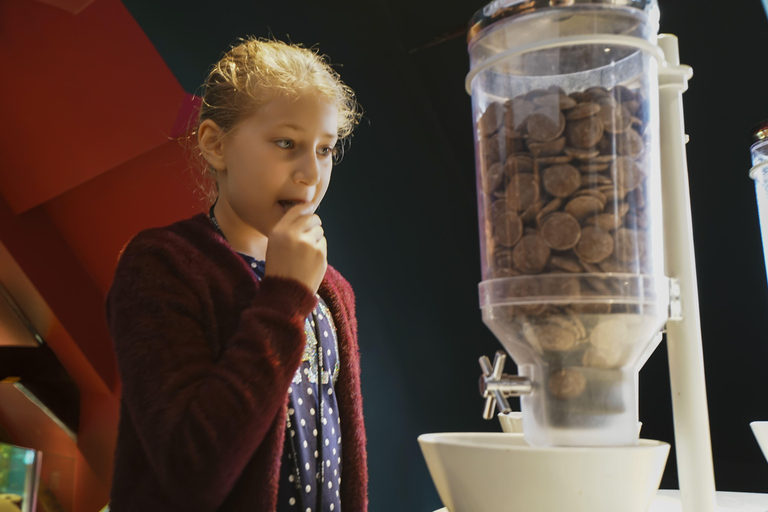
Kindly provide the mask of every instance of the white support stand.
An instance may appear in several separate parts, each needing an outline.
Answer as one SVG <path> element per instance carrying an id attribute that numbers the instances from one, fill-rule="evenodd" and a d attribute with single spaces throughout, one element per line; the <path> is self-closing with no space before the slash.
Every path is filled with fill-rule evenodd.
<path id="1" fill-rule="evenodd" d="M 667 324 L 667 336 L 677 462 L 683 512 L 715 512 L 715 487 L 705 381 L 697 285 L 684 131 L 682 94 L 687 88 L 687 80 L 693 75 L 690 67 L 680 65 L 677 38 L 673 35 L 660 35 L 658 43 L 665 55 L 666 64 L 659 68 L 660 134 L 663 212 L 664 216 L 664 235 L 667 276 L 680 282 L 681 319 L 670 319 Z"/>

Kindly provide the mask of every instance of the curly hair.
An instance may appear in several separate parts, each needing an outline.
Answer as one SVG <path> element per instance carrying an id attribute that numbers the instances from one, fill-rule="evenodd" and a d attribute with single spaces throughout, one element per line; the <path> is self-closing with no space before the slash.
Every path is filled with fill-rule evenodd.
<path id="1" fill-rule="evenodd" d="M 338 73 L 331 67 L 327 56 L 321 56 L 314 50 L 276 40 L 248 37 L 229 49 L 211 69 L 203 85 L 202 103 L 195 126 L 199 127 L 204 120 L 211 119 L 220 127 L 222 136 L 226 138 L 242 120 L 279 95 L 297 96 L 309 93 L 318 95 L 336 106 L 338 110 L 338 141 L 334 153 L 337 162 L 343 154 L 343 150 L 360 118 L 361 113 L 353 90 L 343 83 Z M 201 184 L 209 200 L 215 198 L 215 191 L 205 185 L 216 184 L 215 171 L 205 162 L 204 166 L 208 184 Z"/>

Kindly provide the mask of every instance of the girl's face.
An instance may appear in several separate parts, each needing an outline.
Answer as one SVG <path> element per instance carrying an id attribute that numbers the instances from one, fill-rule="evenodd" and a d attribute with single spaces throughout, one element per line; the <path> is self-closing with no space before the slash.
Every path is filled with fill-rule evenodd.
<path id="1" fill-rule="evenodd" d="M 241 122 L 224 142 L 222 150 L 226 169 L 219 173 L 219 193 L 229 204 L 238 217 L 262 234 L 268 237 L 275 225 L 290 207 L 298 203 L 310 203 L 314 212 L 326 193 L 330 180 L 333 161 L 333 149 L 337 141 L 338 113 L 337 107 L 328 101 L 313 95 L 303 95 L 297 98 L 281 96 L 267 104 Z"/>

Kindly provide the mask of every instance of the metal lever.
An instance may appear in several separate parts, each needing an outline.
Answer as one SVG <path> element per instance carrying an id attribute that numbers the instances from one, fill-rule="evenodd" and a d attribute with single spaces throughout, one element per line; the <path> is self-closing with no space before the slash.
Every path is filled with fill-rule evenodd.
<path id="1" fill-rule="evenodd" d="M 479 357 L 479 363 L 483 372 L 479 382 L 480 394 L 486 399 L 483 418 L 487 420 L 492 419 L 494 410 L 498 405 L 499 413 L 505 413 L 512 412 L 506 397 L 519 396 L 532 393 L 532 386 L 530 380 L 526 377 L 504 374 L 503 370 L 506 359 L 506 352 L 497 350 L 492 367 L 488 356 Z"/>

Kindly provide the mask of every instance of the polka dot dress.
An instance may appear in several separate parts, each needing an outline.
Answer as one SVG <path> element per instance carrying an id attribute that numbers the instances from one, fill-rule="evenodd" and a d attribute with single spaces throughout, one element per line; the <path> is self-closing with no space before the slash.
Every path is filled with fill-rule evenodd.
<path id="1" fill-rule="evenodd" d="M 306 343 L 302 361 L 290 385 L 285 438 L 280 473 L 277 512 L 340 512 L 341 458 L 341 436 L 337 402 L 334 387 L 339 371 L 339 351 L 335 328 L 328 306 L 318 296 L 318 306 L 305 321 Z M 243 254 L 239 254 L 253 270 L 258 280 L 264 276 L 264 262 Z M 212 206 L 209 213 L 213 224 L 223 236 L 214 215 Z"/>
<path id="2" fill-rule="evenodd" d="M 289 389 L 289 404 L 279 490 L 277 511 L 326 512 L 337 512 L 341 510 L 340 496 L 341 472 L 341 438 L 337 403 L 333 385 L 338 375 L 338 347 L 332 319 L 325 303 L 320 299 L 317 308 L 305 322 L 306 345 L 302 361 Z"/>

